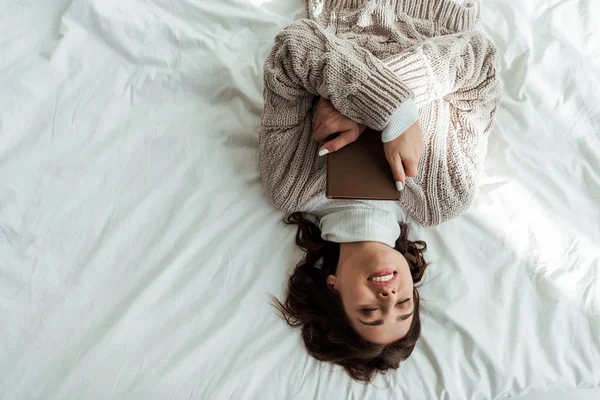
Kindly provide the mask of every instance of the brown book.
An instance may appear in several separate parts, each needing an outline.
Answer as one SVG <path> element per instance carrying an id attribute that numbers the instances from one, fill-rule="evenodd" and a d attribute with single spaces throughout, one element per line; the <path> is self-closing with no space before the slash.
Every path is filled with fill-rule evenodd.
<path id="1" fill-rule="evenodd" d="M 331 199 L 395 200 L 401 200 L 401 193 L 396 188 L 391 169 L 386 159 L 380 133 L 367 128 L 356 141 L 333 153 L 327 155 L 327 175 L 326 196 Z"/>

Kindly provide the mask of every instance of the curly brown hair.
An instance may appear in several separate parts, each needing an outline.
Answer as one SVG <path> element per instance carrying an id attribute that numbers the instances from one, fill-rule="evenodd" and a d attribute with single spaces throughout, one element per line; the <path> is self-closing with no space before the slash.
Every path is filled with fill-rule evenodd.
<path id="1" fill-rule="evenodd" d="M 287 225 L 297 225 L 296 243 L 305 253 L 304 258 L 298 263 L 289 279 L 287 297 L 283 303 L 274 297 L 274 304 L 290 327 L 301 327 L 303 340 L 308 353 L 318 360 L 339 364 L 355 380 L 369 383 L 376 373 L 398 368 L 400 362 L 408 358 L 412 352 L 420 335 L 421 327 L 419 315 L 419 296 L 415 286 L 414 290 L 414 316 L 408 332 L 403 338 L 386 345 L 377 344 L 366 341 L 353 330 L 343 309 L 342 301 L 336 291 L 330 289 L 326 283 L 327 276 L 336 272 L 339 256 L 340 244 L 322 240 L 320 228 L 297 212 L 289 215 L 284 221 Z M 414 284 L 420 282 L 427 266 L 423 256 L 427 247 L 425 241 L 408 241 L 408 226 L 401 223 L 401 233 L 395 244 L 395 249 L 401 253 L 407 260 Z"/>

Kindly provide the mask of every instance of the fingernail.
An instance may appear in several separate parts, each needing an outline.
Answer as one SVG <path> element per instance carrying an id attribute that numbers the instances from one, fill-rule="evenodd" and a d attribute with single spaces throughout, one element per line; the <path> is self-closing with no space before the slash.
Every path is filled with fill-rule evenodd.
<path id="1" fill-rule="evenodd" d="M 319 156 L 323 156 L 329 153 L 329 150 L 325 149 L 321 149 L 323 150 L 320 150 L 318 154 Z"/>
<path id="2" fill-rule="evenodd" d="M 403 185 L 401 181 L 396 181 L 396 187 L 398 191 L 402 191 L 403 189 Z"/>

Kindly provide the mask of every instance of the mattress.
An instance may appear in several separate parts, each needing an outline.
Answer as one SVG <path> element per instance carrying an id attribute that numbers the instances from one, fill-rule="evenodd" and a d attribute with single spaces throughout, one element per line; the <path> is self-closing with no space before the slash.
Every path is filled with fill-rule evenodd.
<path id="1" fill-rule="evenodd" d="M 289 329 L 270 304 L 271 296 L 284 297 L 287 276 L 302 254 L 294 245 L 295 230 L 282 224 L 283 214 L 272 207 L 263 193 L 257 166 L 257 132 L 262 106 L 262 63 L 278 31 L 304 13 L 301 0 L 168 1 L 164 0 L 7 0 L 0 17 L 0 399 L 496 399 L 527 394 L 600 387 L 600 76 L 600 3 L 592 0 L 482 1 L 482 27 L 500 48 L 499 75 L 503 85 L 503 98 L 477 195 L 468 213 L 436 228 L 413 227 L 412 236 L 428 242 L 430 267 L 421 289 L 423 334 L 413 354 L 401 367 L 367 385 L 354 382 L 338 367 L 317 362 L 306 354 L 298 330 Z"/>

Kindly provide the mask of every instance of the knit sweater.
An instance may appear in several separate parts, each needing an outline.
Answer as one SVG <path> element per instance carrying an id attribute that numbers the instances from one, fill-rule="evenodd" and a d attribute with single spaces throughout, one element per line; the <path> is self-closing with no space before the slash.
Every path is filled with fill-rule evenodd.
<path id="1" fill-rule="evenodd" d="M 478 28 L 478 8 L 470 2 L 466 7 L 448 0 L 308 0 L 308 18 L 296 21 L 279 34 L 264 66 L 264 106 L 259 137 L 259 158 L 261 177 L 268 196 L 277 207 L 289 212 L 301 210 L 307 203 L 325 192 L 326 159 L 318 156 L 319 144 L 312 140 L 312 107 L 318 97 L 326 97 L 344 116 L 378 131 L 384 131 L 397 111 L 409 100 L 414 102 L 418 111 L 426 151 L 419 162 L 417 176 L 406 181 L 401 203 L 416 220 L 427 226 L 439 224 L 462 213 L 471 204 L 487 145 L 487 139 L 500 98 L 495 66 L 496 49 Z"/>

